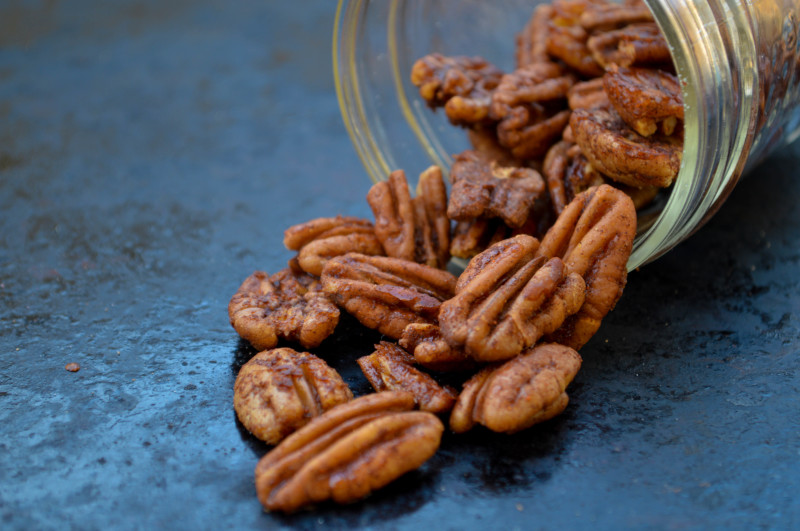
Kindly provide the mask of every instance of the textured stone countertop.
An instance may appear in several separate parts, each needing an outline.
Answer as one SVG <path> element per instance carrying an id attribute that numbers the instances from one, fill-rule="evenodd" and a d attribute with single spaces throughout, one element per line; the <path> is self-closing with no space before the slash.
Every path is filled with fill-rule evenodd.
<path id="1" fill-rule="evenodd" d="M 569 408 L 560 417 L 511 437 L 477 430 L 462 436 L 445 434 L 440 451 L 426 465 L 363 502 L 343 507 L 326 505 L 291 517 L 264 514 L 254 494 L 252 469 L 267 449 L 237 423 L 232 406 L 233 382 L 239 367 L 254 351 L 240 341 L 228 323 L 227 302 L 242 280 L 255 269 L 277 271 L 291 255 L 282 247 L 282 231 L 291 224 L 335 213 L 372 217 L 364 199 L 369 183 L 343 126 L 333 86 L 330 52 L 335 1 L 290 2 L 22 0 L 0 3 L 0 473 L 0 526 L 4 529 L 221 529 L 362 527 L 552 529 L 575 528 L 790 528 L 800 525 L 800 199 L 800 143 L 776 153 L 739 184 L 719 213 L 693 237 L 659 260 L 631 274 L 624 296 L 583 353 L 584 365 L 571 388 Z M 354 362 L 380 337 L 345 317 L 342 332 L 317 351 L 342 373 L 358 394 L 369 390 Z M 69 362 L 81 364 L 78 373 L 64 370 Z"/>

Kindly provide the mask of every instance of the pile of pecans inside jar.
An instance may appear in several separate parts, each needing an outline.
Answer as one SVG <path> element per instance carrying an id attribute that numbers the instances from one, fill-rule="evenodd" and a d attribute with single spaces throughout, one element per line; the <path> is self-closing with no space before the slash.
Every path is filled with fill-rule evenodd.
<path id="1" fill-rule="evenodd" d="M 623 292 L 639 209 L 675 179 L 681 160 L 683 107 L 667 44 L 641 0 L 618 3 L 596 0 L 558 0 L 538 6 L 517 39 L 517 70 L 505 74 L 481 58 L 425 56 L 415 63 L 410 77 L 430 107 L 442 107 L 450 121 L 466 130 L 474 148 L 453 156 L 449 196 L 440 167 L 432 166 L 420 175 L 414 198 L 402 169 L 372 187 L 366 196 L 376 221 L 341 216 L 316 219 L 285 230 L 285 247 L 297 252 L 287 268 L 271 276 L 259 270 L 244 281 L 229 303 L 229 319 L 239 335 L 260 351 L 240 369 L 233 392 L 237 417 L 256 437 L 276 446 L 259 461 L 254 474 L 258 498 L 266 509 L 287 512 L 327 500 L 345 503 L 358 500 L 425 462 L 437 451 L 446 419 L 452 432 L 462 433 L 479 424 L 495 432 L 513 433 L 554 417 L 568 406 L 566 390 L 582 363 L 578 350 L 591 338 Z M 312 350 L 335 331 L 341 308 L 385 336 L 373 353 L 357 361 L 376 393 L 356 398 L 338 373 L 314 354 L 276 347 L 280 338 Z M 436 376 L 451 370 L 463 376 L 460 392 L 436 381 Z M 470 260 L 458 278 L 445 269 L 452 255 Z"/>

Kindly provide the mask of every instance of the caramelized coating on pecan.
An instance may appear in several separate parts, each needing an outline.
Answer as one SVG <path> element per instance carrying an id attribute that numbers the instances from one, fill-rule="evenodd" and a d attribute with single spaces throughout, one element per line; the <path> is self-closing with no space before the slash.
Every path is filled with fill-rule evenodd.
<path id="1" fill-rule="evenodd" d="M 586 2 L 586 6 L 580 15 L 579 22 L 582 27 L 590 32 L 610 30 L 637 23 L 650 22 L 654 21 L 652 14 L 647 6 L 640 0 L 629 0 L 621 3 L 613 2 Z"/>
<path id="2" fill-rule="evenodd" d="M 447 209 L 447 217 L 461 221 L 479 217 L 488 218 L 500 217 L 509 227 L 521 227 L 529 217 L 536 200 L 544 191 L 545 186 L 541 175 L 533 169 L 513 167 L 502 167 L 492 162 L 488 162 L 473 151 L 466 151 L 454 156 L 450 177 L 453 185 Z"/>
<path id="3" fill-rule="evenodd" d="M 375 234 L 373 225 L 370 221 L 352 217 L 337 216 L 326 218 L 318 218 L 305 223 L 292 226 L 284 232 L 284 244 L 287 249 L 298 251 L 297 263 L 302 270 L 312 275 L 319 276 L 326 261 L 334 256 L 338 256 L 351 252 L 357 252 L 369 255 L 383 255 L 383 249 Z"/>
<path id="4" fill-rule="evenodd" d="M 547 36 L 549 25 L 554 13 L 553 9 L 550 5 L 544 4 L 540 4 L 535 8 L 529 21 L 521 32 L 516 36 L 516 64 L 518 68 L 537 63 L 549 62 L 550 58 L 547 53 Z"/>
<path id="5" fill-rule="evenodd" d="M 387 181 L 381 181 L 372 186 L 367 195 L 367 200 L 376 218 L 375 232 L 387 255 L 391 257 L 414 261 L 435 267 L 444 268 L 449 260 L 450 230 L 450 222 L 447 216 L 447 200 L 446 189 L 440 169 L 436 166 L 432 166 L 420 175 L 417 191 L 417 197 L 411 198 L 404 170 L 397 170 L 391 173 Z"/>
<path id="6" fill-rule="evenodd" d="M 403 329 L 410 323 L 435 323 L 441 303 L 452 296 L 456 280 L 454 276 L 446 271 L 400 259 L 384 257 L 374 257 L 352 253 L 329 260 L 322 273 L 322 284 L 325 291 L 337 304 L 345 309 L 367 327 L 375 329 L 396 340 L 401 337 Z"/>
<path id="7" fill-rule="evenodd" d="M 556 64 L 550 62 L 532 64 L 505 75 L 493 93 L 489 117 L 499 122 L 497 127 L 499 143 L 511 150 L 513 156 L 522 159 L 534 158 L 544 154 L 549 146 L 561 133 L 568 120 L 568 112 L 563 110 L 562 100 L 566 98 L 567 92 L 575 81 L 575 77 Z"/>
<path id="8" fill-rule="evenodd" d="M 578 25 L 561 25 L 557 23 L 551 24 L 548 32 L 546 45 L 548 54 L 553 57 L 560 60 L 584 77 L 591 78 L 600 76 L 603 72 L 602 67 L 596 62 L 587 46 L 589 35 L 587 31 Z"/>
<path id="9" fill-rule="evenodd" d="M 452 388 L 441 386 L 429 375 L 414 367 L 414 357 L 410 354 L 395 344 L 384 341 L 376 345 L 373 354 L 359 358 L 357 362 L 368 381 L 377 392 L 391 390 L 403 390 L 412 394 L 420 410 L 438 414 L 452 410 L 457 394 Z"/>
<path id="10" fill-rule="evenodd" d="M 623 192 L 607 184 L 590 189 L 576 196 L 561 214 L 545 236 L 538 250 L 538 256 L 545 258 L 561 257 L 569 271 L 582 276 L 586 284 L 585 299 L 579 311 L 568 318 L 560 328 L 549 336 L 550 340 L 566 345 L 577 350 L 589 340 L 599 327 L 603 318 L 615 305 L 621 295 L 627 279 L 626 264 L 631 251 L 636 231 L 636 212 L 631 198 Z"/>
<path id="11" fill-rule="evenodd" d="M 585 285 L 580 275 L 568 272 L 560 259 L 534 258 L 540 243 L 533 237 L 521 235 L 498 243 L 472 259 L 458 280 L 455 297 L 442 304 L 439 319 L 442 334 L 451 346 L 464 348 L 465 352 L 477 361 L 488 362 L 509 359 L 536 343 L 541 337 L 558 329 L 567 317 L 579 310 L 583 302 Z"/>
<path id="12" fill-rule="evenodd" d="M 642 24 L 632 24 L 621 29 L 597 34 L 590 37 L 587 42 L 587 46 L 596 62 L 606 69 L 615 64 L 621 67 L 653 65 L 670 65 L 671 57 L 666 40 L 655 23 L 644 23 Z"/>
<path id="13" fill-rule="evenodd" d="M 312 348 L 317 346 L 332 333 L 338 322 L 339 310 L 322 291 L 320 285 L 314 278 L 304 274 L 298 274 L 289 269 L 284 269 L 270 277 L 264 271 L 256 271 L 245 280 L 229 302 L 228 310 L 230 322 L 239 335 L 259 350 L 273 348 L 277 343 L 278 337 L 298 342 L 305 348 Z"/>
<path id="14" fill-rule="evenodd" d="M 499 366 L 490 366 L 481 371 L 466 383 L 451 414 L 449 425 L 455 433 L 463 433 L 478 423 L 496 432 L 513 433 L 554 417 L 566 409 L 568 398 L 565 390 L 579 370 L 582 360 L 576 350 L 557 344 L 541 344 Z"/>
<path id="15" fill-rule="evenodd" d="M 330 367 L 321 359 L 307 352 L 301 353 L 287 347 L 259 352 L 240 369 L 234 388 L 234 407 L 240 421 L 256 437 L 270 444 L 276 445 L 285 437 L 306 424 L 314 417 L 335 406 L 352 400 L 352 392 L 336 371 Z"/>
<path id="16" fill-rule="evenodd" d="M 461 349 L 451 347 L 446 341 L 442 335 L 438 325 L 423 323 L 412 323 L 407 326 L 398 342 L 403 348 L 412 353 L 415 362 L 424 367 L 436 371 L 448 371 L 463 370 L 471 368 L 475 365 L 474 360 Z"/>
<path id="17" fill-rule="evenodd" d="M 438 418 L 430 413 L 410 410 L 414 407 L 414 398 L 406 392 L 382 392 L 361 397 L 327 411 L 290 436 L 261 459 L 255 469 L 255 482 L 258 498 L 266 510 L 291 513 L 302 507 L 328 500 L 340 503 L 351 503 L 386 485 L 411 470 L 418 468 L 434 454 L 439 446 L 444 427 Z"/>
<path id="18" fill-rule="evenodd" d="M 681 90 L 677 77 L 662 70 L 639 68 L 619 68 L 613 65 L 602 78 L 605 91 L 611 103 L 621 118 L 641 136 L 651 136 L 660 128 L 665 135 L 672 135 L 679 120 L 683 121 L 683 107 Z"/>
<path id="19" fill-rule="evenodd" d="M 574 110 L 579 108 L 588 109 L 599 107 L 606 107 L 610 104 L 608 98 L 604 91 L 602 78 L 595 78 L 588 81 L 579 82 L 573 85 L 568 92 L 567 96 L 570 109 Z"/>
<path id="20" fill-rule="evenodd" d="M 578 109 L 571 114 L 570 125 L 576 141 L 584 155 L 598 171 L 616 181 L 635 187 L 655 186 L 666 187 L 672 183 L 679 170 L 682 156 L 682 139 L 676 135 L 643 137 L 628 127 L 613 109 L 594 109 L 590 111 Z"/>
<path id="21" fill-rule="evenodd" d="M 435 53 L 419 58 L 412 67 L 411 82 L 418 87 L 422 98 L 433 108 L 444 106 L 446 115 L 454 125 L 471 125 L 485 122 L 488 116 L 491 93 L 500 81 L 503 72 L 482 58 L 460 56 L 448 57 Z"/>

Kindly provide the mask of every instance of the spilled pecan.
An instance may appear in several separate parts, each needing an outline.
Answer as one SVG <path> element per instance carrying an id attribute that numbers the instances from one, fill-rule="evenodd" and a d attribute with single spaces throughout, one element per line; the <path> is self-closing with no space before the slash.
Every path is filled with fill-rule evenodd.
<path id="1" fill-rule="evenodd" d="M 413 323 L 406 326 L 398 343 L 409 352 L 413 354 L 414 361 L 426 368 L 436 371 L 451 371 L 471 368 L 475 365 L 474 360 L 461 349 L 451 347 L 444 338 L 438 325 L 423 323 Z"/>
<path id="2" fill-rule="evenodd" d="M 418 468 L 434 454 L 439 446 L 444 427 L 439 419 L 431 413 L 410 410 L 414 407 L 414 398 L 406 392 L 382 392 L 361 397 L 327 411 L 290 436 L 260 460 L 254 472 L 257 495 L 264 508 L 271 511 L 293 512 L 304 506 L 328 500 L 340 503 L 351 503 L 384 486 L 407 472 Z"/>
<path id="3" fill-rule="evenodd" d="M 460 56 L 448 57 L 435 53 L 419 58 L 411 68 L 411 82 L 419 88 L 421 97 L 433 108 L 444 106 L 445 112 L 451 122 L 457 125 L 472 125 L 481 123 L 487 120 L 492 92 L 499 82 L 503 72 L 482 58 Z"/>
<path id="4" fill-rule="evenodd" d="M 426 323 L 435 323 L 442 302 L 452 296 L 456 280 L 454 276 L 446 271 L 400 259 L 384 257 L 374 257 L 351 253 L 331 260 L 326 265 L 322 274 L 322 284 L 325 292 L 331 296 L 332 300 L 352 314 L 363 324 L 395 339 L 399 338 L 406 325 L 417 322 Z"/>
<path id="5" fill-rule="evenodd" d="M 589 111 L 582 109 L 574 110 L 569 123 L 576 141 L 584 155 L 598 171 L 614 180 L 634 187 L 655 186 L 664 187 L 669 186 L 677 175 L 681 163 L 683 144 L 682 139 L 676 135 L 643 137 L 631 129 L 626 124 L 613 109 L 601 109 L 597 108 Z"/>
<path id="6" fill-rule="evenodd" d="M 353 217 L 336 216 L 331 218 L 318 218 L 305 223 L 292 226 L 284 232 L 284 244 L 287 249 L 298 251 L 297 262 L 302 270 L 312 275 L 319 276 L 326 261 L 330 258 L 351 252 L 357 252 L 369 255 L 383 255 L 383 248 L 374 233 L 373 224 L 367 220 Z"/>
<path id="7" fill-rule="evenodd" d="M 662 70 L 639 68 L 625 68 L 612 66 L 603 77 L 603 85 L 609 100 L 621 118 L 641 136 L 650 136 L 660 129 L 665 135 L 671 135 L 679 122 L 683 121 L 683 107 L 681 89 L 676 76 Z"/>
<path id="8" fill-rule="evenodd" d="M 466 151 L 454 156 L 454 163 L 451 168 L 452 189 L 447 208 L 447 217 L 462 221 L 479 217 L 488 218 L 500 217 L 509 227 L 521 227 L 529 217 L 536 200 L 544 192 L 545 184 L 540 174 L 531 168 L 502 167 L 492 162 L 488 162 L 473 151 Z"/>
<path id="9" fill-rule="evenodd" d="M 554 417 L 566 409 L 568 398 L 565 390 L 579 370 L 582 361 L 580 355 L 573 349 L 557 344 L 540 344 L 502 365 L 486 367 L 466 383 L 450 416 L 450 428 L 457 433 L 463 433 L 478 423 L 496 432 L 513 433 Z"/>
<path id="10" fill-rule="evenodd" d="M 375 351 L 370 355 L 359 358 L 357 362 L 368 381 L 376 391 L 399 390 L 406 391 L 412 394 L 419 409 L 433 413 L 443 413 L 451 410 L 456 399 L 456 393 L 453 389 L 439 385 L 431 376 L 414 367 L 414 357 L 394 343 L 382 342 L 375 346 Z"/>
<path id="11" fill-rule="evenodd" d="M 631 251 L 636 229 L 636 214 L 633 202 L 627 194 L 609 185 L 602 185 L 590 189 L 578 195 L 564 210 L 543 239 L 538 251 L 538 256 L 544 258 L 561 257 L 569 272 L 583 276 L 586 285 L 585 300 L 577 313 L 568 317 L 560 328 L 550 335 L 548 339 L 571 347 L 577 350 L 589 340 L 599 327 L 603 318 L 615 305 L 621 295 L 627 279 L 626 264 Z"/>
<path id="12" fill-rule="evenodd" d="M 317 346 L 332 333 L 338 322 L 339 310 L 322 291 L 317 279 L 303 273 L 297 273 L 289 269 L 284 269 L 270 277 L 264 271 L 256 271 L 244 281 L 230 301 L 228 307 L 229 318 L 232 325 L 239 335 L 258 350 L 273 348 L 277 343 L 278 337 L 298 342 L 305 348 L 312 348 Z"/>
<path id="13" fill-rule="evenodd" d="M 533 237 L 520 235 L 496 244 L 472 259 L 458 280 L 455 296 L 441 305 L 439 320 L 442 334 L 451 346 L 464 348 L 465 352 L 476 360 L 486 362 L 505 360 L 515 356 L 538 341 L 543 336 L 557 330 L 568 316 L 578 311 L 583 302 L 585 285 L 580 275 L 567 271 L 560 259 L 535 258 L 540 243 Z"/>
<path id="14" fill-rule="evenodd" d="M 388 256 L 413 261 L 435 267 L 444 268 L 449 260 L 450 230 L 450 222 L 447 216 L 447 200 L 446 189 L 440 169 L 436 166 L 431 166 L 420 175 L 417 190 L 417 196 L 412 200 L 403 170 L 397 170 L 391 173 L 387 181 L 381 181 L 372 186 L 367 195 L 367 200 L 376 218 L 375 233 Z"/>
<path id="15" fill-rule="evenodd" d="M 352 399 L 352 393 L 338 373 L 318 357 L 306 352 L 297 352 L 288 347 L 259 352 L 240 369 L 234 385 L 234 407 L 240 421 L 256 437 L 270 444 L 277 444 L 285 437 L 306 424 L 314 417 L 335 406 Z"/>

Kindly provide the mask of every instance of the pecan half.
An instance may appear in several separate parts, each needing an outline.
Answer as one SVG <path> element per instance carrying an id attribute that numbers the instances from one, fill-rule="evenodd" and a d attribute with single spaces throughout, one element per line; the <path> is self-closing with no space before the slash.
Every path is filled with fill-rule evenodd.
<path id="1" fill-rule="evenodd" d="M 561 327 L 549 336 L 550 340 L 578 349 L 588 341 L 599 327 L 603 318 L 615 305 L 621 295 L 627 279 L 626 264 L 631 251 L 636 231 L 636 214 L 633 202 L 627 194 L 609 185 L 602 185 L 590 189 L 576 196 L 564 210 L 543 239 L 538 251 L 538 256 L 544 258 L 561 257 L 569 271 L 582 276 L 586 284 L 585 299 L 579 311 L 567 318 Z"/>
<path id="2" fill-rule="evenodd" d="M 655 23 L 644 23 L 642 24 L 632 24 L 621 29 L 597 34 L 590 37 L 587 42 L 587 46 L 593 57 L 602 67 L 607 69 L 613 64 L 623 67 L 649 65 L 670 65 L 671 57 L 666 40 Z"/>
<path id="3" fill-rule="evenodd" d="M 374 257 L 351 253 L 331 260 L 326 265 L 322 274 L 322 283 L 324 290 L 335 302 L 357 318 L 363 324 L 395 339 L 400 337 L 405 326 L 411 323 L 435 323 L 442 302 L 452 296 L 456 280 L 454 276 L 446 271 L 400 259 L 384 257 Z"/>
<path id="4" fill-rule="evenodd" d="M 387 181 L 381 181 L 372 186 L 367 195 L 367 200 L 375 216 L 376 221 L 375 232 L 387 255 L 391 257 L 414 261 L 435 267 L 444 268 L 449 260 L 450 230 L 450 222 L 447 216 L 447 200 L 446 189 L 440 169 L 436 166 L 431 166 L 420 175 L 417 190 L 417 197 L 411 198 L 404 170 L 397 170 L 391 173 Z"/>
<path id="5" fill-rule="evenodd" d="M 568 398 L 565 390 L 579 370 L 582 360 L 576 351 L 568 347 L 556 344 L 541 344 L 500 366 L 486 367 L 466 383 L 450 416 L 450 428 L 457 433 L 463 433 L 478 423 L 496 432 L 513 433 L 554 417 L 566 409 Z"/>
<path id="6" fill-rule="evenodd" d="M 384 392 L 361 397 L 327 411 L 290 436 L 260 460 L 254 472 L 257 495 L 264 508 L 271 511 L 293 512 L 304 506 L 328 500 L 340 503 L 351 503 L 384 486 L 409 471 L 418 468 L 434 454 L 439 446 L 444 426 L 436 416 L 428 412 L 412 411 L 414 400 L 410 394 L 403 392 Z"/>
<path id="7" fill-rule="evenodd" d="M 297 262 L 302 270 L 312 275 L 319 276 L 326 261 L 334 256 L 338 256 L 351 252 L 357 252 L 369 255 L 383 255 L 383 248 L 374 233 L 374 227 L 370 221 L 352 217 L 337 216 L 328 218 L 319 218 L 288 228 L 284 233 L 284 244 L 287 249 L 298 251 Z"/>
<path id="8" fill-rule="evenodd" d="M 407 326 L 398 342 L 403 348 L 412 353 L 415 362 L 424 367 L 436 371 L 451 371 L 468 369 L 474 367 L 474 360 L 461 349 L 451 347 L 444 338 L 438 325 L 422 323 L 412 323 Z"/>
<path id="9" fill-rule="evenodd" d="M 568 272 L 560 259 L 535 258 L 539 245 L 535 238 L 523 234 L 496 244 L 472 259 L 458 280 L 455 297 L 442 304 L 439 319 L 442 334 L 451 346 L 464 348 L 465 352 L 476 360 L 486 362 L 509 359 L 536 343 L 541 337 L 558 329 L 567 317 L 577 311 L 583 302 L 585 285 L 580 275 Z"/>
<path id="10" fill-rule="evenodd" d="M 631 24 L 647 22 L 653 22 L 653 16 L 646 4 L 640 0 L 629 0 L 624 2 L 588 2 L 579 19 L 580 25 L 586 30 L 591 32 L 616 29 Z"/>
<path id="11" fill-rule="evenodd" d="M 454 125 L 472 125 L 487 121 L 492 91 L 499 82 L 503 72 L 482 58 L 460 56 L 448 57 L 435 53 L 419 58 L 411 68 L 411 82 L 418 87 L 422 98 L 433 108 L 444 106 L 446 115 Z"/>
<path id="12" fill-rule="evenodd" d="M 317 346 L 332 333 L 338 322 L 339 310 L 322 291 L 320 285 L 314 278 L 302 273 L 296 273 L 289 269 L 284 269 L 270 277 L 264 271 L 256 271 L 244 281 L 230 301 L 228 307 L 229 319 L 236 332 L 258 350 L 273 348 L 277 343 L 278 337 L 298 342 L 305 348 L 312 348 Z"/>
<path id="13" fill-rule="evenodd" d="M 569 202 L 579 193 L 593 186 L 605 184 L 605 178 L 595 170 L 591 166 L 581 152 L 579 146 L 566 141 L 560 141 L 549 150 L 545 158 L 543 170 L 547 179 L 548 188 L 550 195 L 551 203 L 556 214 L 560 214 Z"/>
<path id="14" fill-rule="evenodd" d="M 573 110 L 581 108 L 585 109 L 589 109 L 597 107 L 606 107 L 610 104 L 604 90 L 602 78 L 595 78 L 588 81 L 579 82 L 573 85 L 567 94 L 569 108 Z"/>
<path id="15" fill-rule="evenodd" d="M 517 35 L 516 42 L 516 64 L 518 68 L 537 63 L 549 62 L 550 58 L 547 53 L 547 35 L 550 21 L 554 12 L 552 6 L 545 4 L 540 4 L 535 8 L 531 17 L 523 30 Z"/>
<path id="16" fill-rule="evenodd" d="M 585 29 L 576 25 L 562 25 L 558 23 L 551 23 L 547 36 L 546 47 L 549 55 L 564 62 L 568 66 L 587 78 L 599 77 L 603 72 L 602 67 L 596 62 L 587 46 L 589 34 Z"/>
<path id="17" fill-rule="evenodd" d="M 453 389 L 439 385 L 431 376 L 414 367 L 414 357 L 394 343 L 382 342 L 376 345 L 373 354 L 359 358 L 357 361 L 367 379 L 376 391 L 399 390 L 410 392 L 414 397 L 416 403 L 420 410 L 438 414 L 450 411 L 455 403 L 457 393 Z"/>
<path id="18" fill-rule="evenodd" d="M 598 171 L 616 181 L 635 187 L 653 186 L 666 187 L 672 183 L 680 168 L 683 147 L 682 139 L 676 135 L 643 137 L 631 129 L 626 124 L 613 109 L 595 109 L 590 110 L 578 109 L 573 112 L 569 123 L 576 141 L 585 156 Z"/>
<path id="19" fill-rule="evenodd" d="M 450 250 L 451 255 L 459 258 L 470 259 L 490 246 L 511 236 L 510 229 L 499 219 L 489 219 L 477 218 L 470 220 L 456 222 Z"/>
<path id="20" fill-rule="evenodd" d="M 454 156 L 454 160 L 450 174 L 452 189 L 447 209 L 447 218 L 463 221 L 479 217 L 488 218 L 500 217 L 509 227 L 520 227 L 525 224 L 537 199 L 544 192 L 545 184 L 540 174 L 531 168 L 503 167 L 486 160 L 473 151 L 466 151 Z"/>
<path id="21" fill-rule="evenodd" d="M 683 120 L 684 112 L 680 85 L 676 76 L 661 70 L 638 68 L 620 68 L 612 65 L 603 77 L 603 85 L 609 100 L 621 118 L 641 136 L 650 136 L 660 129 L 666 135 L 671 135 L 679 121 Z"/>
<path id="22" fill-rule="evenodd" d="M 336 371 L 330 367 L 321 359 L 307 352 L 298 352 L 288 347 L 259 352 L 241 368 L 234 384 L 234 407 L 240 421 L 256 437 L 273 445 L 327 410 L 352 399 L 352 392 Z"/>

